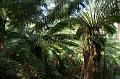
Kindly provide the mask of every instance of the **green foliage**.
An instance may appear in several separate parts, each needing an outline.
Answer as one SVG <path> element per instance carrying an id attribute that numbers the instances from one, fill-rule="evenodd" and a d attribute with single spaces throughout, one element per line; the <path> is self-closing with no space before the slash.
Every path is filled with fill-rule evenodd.
<path id="1" fill-rule="evenodd" d="M 101 71 L 101 73 L 105 73 L 103 72 L 109 73 L 106 75 L 108 75 L 110 79 L 114 79 L 115 77 L 115 79 L 120 77 L 119 72 L 120 74 L 119 70 L 119 66 L 120 64 L 119 60 L 120 54 L 119 55 L 120 51 L 120 47 L 119 49 L 120 43 L 120 42 L 119 42 L 112 40 L 108 39 L 110 40 L 107 40 L 105 48 L 103 52 L 102 53 L 102 57 L 101 64 L 102 62 L 101 67 L 101 68 L 105 66 L 106 66 L 106 69 L 103 68 Z M 102 74 L 103 77 L 105 74 Z"/>
<path id="2" fill-rule="evenodd" d="M 9 77 L 11 79 L 81 79 L 82 77 L 82 73 L 83 69 L 82 65 L 83 63 L 82 48 L 81 40 L 80 38 L 86 31 L 88 42 L 91 38 L 90 33 L 90 29 L 95 29 L 94 38 L 91 39 L 98 44 L 102 46 L 103 49 L 102 52 L 105 48 L 106 55 L 106 59 L 105 61 L 111 66 L 112 63 L 115 63 L 120 64 L 119 60 L 120 58 L 119 53 L 114 54 L 120 49 L 116 46 L 118 43 L 113 44 L 113 42 L 110 46 L 110 43 L 105 43 L 106 41 L 106 35 L 109 34 L 113 35 L 116 31 L 116 28 L 112 25 L 114 24 L 112 23 L 117 21 L 119 16 L 118 7 L 116 7 L 116 5 L 115 1 L 109 0 L 111 1 L 105 0 L 106 1 L 100 0 L 91 2 L 91 0 L 86 8 L 85 5 L 81 2 L 84 0 L 53 0 L 54 4 L 55 2 L 55 6 L 51 9 L 48 8 L 47 1 L 41 0 L 20 0 L 22 1 L 14 0 L 1 0 L 0 5 L 0 35 L 2 35 L 4 40 L 4 51 L 2 54 L 0 51 L 0 74 L 2 70 L 5 75 L 5 77 Z M 71 15 L 74 10 L 77 10 L 78 14 L 75 17 Z M 44 15 L 44 11 L 40 8 L 43 7 L 47 9 L 47 15 Z M 85 7 L 84 10 L 80 11 L 79 8 L 81 4 L 84 8 Z M 67 29 L 69 28 L 72 31 L 75 33 L 67 33 Z M 1 78 L 1 73 L 0 76 Z"/>
<path id="3" fill-rule="evenodd" d="M 47 57 L 44 56 L 50 53 L 46 51 L 54 50 L 51 52 L 60 60 L 58 61 L 62 61 L 57 54 L 58 53 L 62 53 L 65 49 L 66 51 L 65 52 L 71 53 L 75 52 L 68 47 L 73 46 L 78 46 L 78 44 L 71 40 L 74 38 L 71 38 L 72 36 L 68 34 L 67 36 L 68 38 L 65 37 L 65 34 L 57 34 L 53 35 L 53 33 L 57 33 L 57 32 L 62 30 L 64 26 L 65 28 L 69 24 L 65 22 L 60 20 L 56 25 L 52 25 L 52 26 L 54 30 L 52 30 L 52 27 L 49 31 L 45 28 L 49 25 L 44 24 L 44 19 L 37 18 L 37 17 L 42 16 L 42 10 L 38 10 L 39 7 L 41 6 L 42 2 L 34 3 L 30 1 L 27 2 L 27 1 L 20 2 L 16 1 L 5 1 L 1 3 L 2 5 L 2 9 L 0 8 L 2 10 L 0 14 L 1 20 L 2 22 L 4 25 L 1 26 L 5 33 L 1 33 L 3 34 L 5 38 L 4 42 L 5 42 L 4 52 L 4 56 L 1 55 L 0 62 L 1 62 L 0 67 L 0 69 L 5 70 L 4 72 L 8 75 L 6 76 L 15 76 L 16 78 L 23 79 L 23 78 L 28 79 L 34 78 L 41 79 L 46 79 L 48 73 L 46 68 L 47 66 Z M 63 6 L 65 4 L 61 3 L 56 7 L 59 7 L 59 9 L 54 9 L 55 11 L 63 8 L 58 6 Z M 63 18 L 61 15 L 62 13 L 58 15 L 51 15 L 59 18 Z M 35 24 L 35 27 L 34 25 L 32 29 L 29 25 L 29 24 Z M 51 22 L 54 22 L 55 19 L 52 19 L 50 18 Z M 5 21 L 5 25 L 4 23 L 2 20 L 6 20 Z M 59 65 L 62 66 L 62 65 L 63 64 Z M 62 9 L 61 12 L 63 11 Z M 50 31 L 50 35 L 49 33 Z M 62 52 L 61 50 L 62 48 Z"/>

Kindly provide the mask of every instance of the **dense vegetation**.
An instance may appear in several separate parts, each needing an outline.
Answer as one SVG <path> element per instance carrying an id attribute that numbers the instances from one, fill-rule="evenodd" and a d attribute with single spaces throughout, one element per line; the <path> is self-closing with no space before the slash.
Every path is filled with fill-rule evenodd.
<path id="1" fill-rule="evenodd" d="M 120 23 L 120 18 L 119 1 L 115 0 L 0 0 L 0 79 L 120 79 L 120 42 L 113 37 L 112 37 L 116 32 L 117 29 L 114 25 L 115 22 Z"/>

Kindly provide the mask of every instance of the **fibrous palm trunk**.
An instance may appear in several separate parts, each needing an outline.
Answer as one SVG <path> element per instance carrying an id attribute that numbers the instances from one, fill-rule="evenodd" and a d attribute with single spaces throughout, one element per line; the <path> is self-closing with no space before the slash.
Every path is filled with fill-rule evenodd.
<path id="1" fill-rule="evenodd" d="M 87 38 L 87 34 L 84 33 L 82 39 L 83 45 L 83 49 L 84 63 L 84 68 L 83 70 L 84 74 L 83 72 L 84 79 L 99 79 L 99 75 L 100 63 L 100 52 L 101 46 L 99 44 L 95 43 L 95 41 L 93 39 L 93 35 L 94 31 L 90 31 L 91 34 L 90 35 L 91 38 L 88 40 Z M 88 43 L 89 41 L 89 45 Z"/>
<path id="2" fill-rule="evenodd" d="M 84 62 L 84 66 L 83 73 L 84 79 L 88 79 L 89 77 L 89 72 L 87 68 L 88 61 L 89 55 L 89 53 L 87 47 L 87 42 L 86 37 L 87 37 L 86 33 L 83 33 L 82 42 L 83 50 Z"/>
<path id="3" fill-rule="evenodd" d="M 0 29 L 0 54 L 3 53 L 4 49 L 4 40 L 5 28 L 6 20 L 3 20 L 0 16 L 0 21 L 1 19 L 0 24 L 1 22 Z M 6 75 L 3 69 L 0 68 L 0 77 L 1 79 L 4 75 L 5 77 Z"/>
<path id="4" fill-rule="evenodd" d="M 4 36 L 0 35 L 0 54 L 3 50 L 3 43 L 4 45 L 3 37 Z"/>
<path id="5" fill-rule="evenodd" d="M 0 26 L 0 52 L 3 52 L 4 46 L 4 40 L 5 28 L 6 21 L 0 21 L 2 22 L 1 25 L 3 26 Z"/>

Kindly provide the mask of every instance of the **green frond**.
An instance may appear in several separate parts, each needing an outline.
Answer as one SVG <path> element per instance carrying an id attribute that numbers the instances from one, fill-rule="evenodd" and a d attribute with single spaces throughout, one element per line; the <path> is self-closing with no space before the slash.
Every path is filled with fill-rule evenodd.
<path id="1" fill-rule="evenodd" d="M 83 27 L 79 27 L 76 32 L 76 38 L 79 39 L 81 37 L 84 32 L 84 28 Z"/>
<path id="2" fill-rule="evenodd" d="M 16 76 L 17 74 L 18 72 L 19 74 L 19 70 L 16 69 L 18 68 L 19 69 L 21 63 L 19 62 L 14 61 L 6 57 L 0 57 L 0 63 L 1 61 L 0 67 L 5 70 L 6 74 Z"/>
<path id="3" fill-rule="evenodd" d="M 58 46 L 62 48 L 64 50 L 65 50 L 66 53 L 71 54 L 76 53 L 74 51 L 67 46 L 62 44 L 58 44 Z"/>
<path id="4" fill-rule="evenodd" d="M 63 52 L 60 48 L 59 49 L 57 45 L 49 45 L 50 50 L 55 51 L 52 53 L 56 54 L 54 53 L 62 53 Z"/>
<path id="5" fill-rule="evenodd" d="M 49 30 L 48 34 L 53 34 L 64 29 L 64 28 L 68 26 L 68 23 L 67 23 L 63 21 L 59 22 L 53 27 Z"/>
<path id="6" fill-rule="evenodd" d="M 108 34 L 112 35 L 116 33 L 116 26 L 115 28 L 114 24 L 109 24 L 105 23 L 103 27 L 104 31 Z"/>
<path id="7" fill-rule="evenodd" d="M 72 41 L 68 40 L 65 41 L 60 41 L 61 43 L 65 45 L 70 46 L 78 47 L 80 45 Z"/>
<path id="8" fill-rule="evenodd" d="M 35 69 L 36 73 L 37 74 L 33 74 L 36 75 L 37 78 L 45 78 L 46 72 L 45 67 L 45 63 L 43 59 L 39 59 L 34 55 L 31 53 L 26 53 L 28 52 L 24 53 L 26 58 L 26 62 L 27 61 L 29 65 L 33 67 L 33 72 Z"/>
<path id="9" fill-rule="evenodd" d="M 76 34 L 56 34 L 52 35 L 54 39 L 65 40 L 72 40 L 76 38 L 75 35 Z"/>

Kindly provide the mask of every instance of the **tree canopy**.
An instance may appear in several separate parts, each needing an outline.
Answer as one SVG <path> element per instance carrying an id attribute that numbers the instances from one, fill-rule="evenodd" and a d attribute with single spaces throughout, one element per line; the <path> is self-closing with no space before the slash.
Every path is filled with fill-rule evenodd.
<path id="1" fill-rule="evenodd" d="M 0 78 L 3 79 L 61 79 L 107 79 L 120 78 L 119 72 L 120 64 L 119 60 L 120 56 L 120 48 L 119 50 L 120 44 L 116 41 L 111 39 L 112 35 L 116 34 L 116 27 L 114 26 L 114 22 L 119 22 L 120 18 L 119 1 L 115 0 L 1 0 L 0 3 Z"/>

